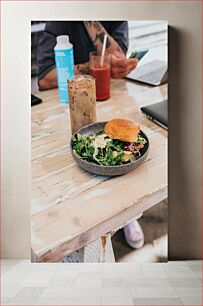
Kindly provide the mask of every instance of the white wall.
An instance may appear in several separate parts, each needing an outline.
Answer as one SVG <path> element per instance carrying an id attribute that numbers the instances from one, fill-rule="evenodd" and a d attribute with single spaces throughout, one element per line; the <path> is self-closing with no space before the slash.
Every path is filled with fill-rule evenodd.
<path id="1" fill-rule="evenodd" d="M 67 19 L 94 19 L 105 20 L 110 19 L 137 20 L 167 20 L 173 29 L 170 44 L 171 59 L 169 57 L 170 79 L 169 95 L 170 103 L 170 131 L 169 142 L 170 146 L 169 189 L 169 253 L 171 258 L 196 258 L 201 257 L 201 142 L 201 27 L 201 2 L 193 1 L 180 2 L 162 1 L 138 1 L 119 2 L 103 1 L 99 2 L 55 1 L 5 1 L 1 3 L 2 9 L 2 75 L 1 79 L 2 89 L 1 95 L 2 107 L 2 196 L 2 220 L 3 224 L 1 233 L 2 243 L 2 257 L 7 258 L 30 258 L 30 100 L 30 20 Z"/>

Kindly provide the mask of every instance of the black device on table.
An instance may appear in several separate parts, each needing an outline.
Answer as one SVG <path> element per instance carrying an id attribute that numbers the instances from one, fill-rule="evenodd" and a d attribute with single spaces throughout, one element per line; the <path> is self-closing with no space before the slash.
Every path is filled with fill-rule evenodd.
<path id="1" fill-rule="evenodd" d="M 153 121 L 155 123 L 166 129 L 168 129 L 168 101 L 166 100 L 167 101 L 160 102 L 150 105 L 142 107 L 141 108 L 142 113 L 149 119 Z"/>
<path id="2" fill-rule="evenodd" d="M 42 99 L 38 98 L 38 97 L 33 95 L 32 93 L 31 96 L 31 106 L 32 106 L 42 103 Z"/>

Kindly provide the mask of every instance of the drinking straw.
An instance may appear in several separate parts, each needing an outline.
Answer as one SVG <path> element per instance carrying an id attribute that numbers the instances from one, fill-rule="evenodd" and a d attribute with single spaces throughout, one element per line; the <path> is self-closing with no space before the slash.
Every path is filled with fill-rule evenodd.
<path id="1" fill-rule="evenodd" d="M 101 59 L 100 62 L 100 66 L 103 67 L 104 57 L 106 46 L 107 38 L 107 34 L 105 34 L 104 37 L 102 49 Z"/>

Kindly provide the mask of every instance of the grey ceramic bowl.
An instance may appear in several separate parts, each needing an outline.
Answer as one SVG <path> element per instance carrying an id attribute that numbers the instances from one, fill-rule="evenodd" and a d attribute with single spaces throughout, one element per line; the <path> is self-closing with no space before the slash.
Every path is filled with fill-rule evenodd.
<path id="1" fill-rule="evenodd" d="M 137 159 L 129 163 L 121 165 L 113 166 L 105 166 L 94 164 L 82 159 L 78 154 L 73 151 L 72 144 L 72 140 L 76 133 L 72 136 L 70 146 L 71 152 L 74 159 L 79 166 L 85 170 L 86 170 L 95 174 L 106 176 L 116 176 L 125 174 L 134 169 L 138 167 L 146 159 L 149 149 L 149 140 L 145 133 L 141 131 L 140 133 L 142 137 L 146 139 L 148 141 L 147 142 L 144 147 L 140 150 L 141 156 Z M 104 128 L 106 122 L 100 122 L 92 124 L 83 127 L 76 132 L 82 135 L 93 135 Z"/>

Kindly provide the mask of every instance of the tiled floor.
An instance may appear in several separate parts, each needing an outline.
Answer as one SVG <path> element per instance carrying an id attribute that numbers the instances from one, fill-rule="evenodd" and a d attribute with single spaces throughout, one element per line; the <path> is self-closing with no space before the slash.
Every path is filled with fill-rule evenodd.
<path id="1" fill-rule="evenodd" d="M 184 261 L 164 263 L 142 264 L 72 264 L 33 264 L 26 260 L 1 260 L 1 280 L 2 289 L 1 294 L 2 298 L 1 305 L 193 305 L 202 305 L 202 261 Z"/>

